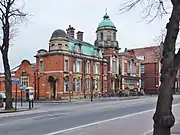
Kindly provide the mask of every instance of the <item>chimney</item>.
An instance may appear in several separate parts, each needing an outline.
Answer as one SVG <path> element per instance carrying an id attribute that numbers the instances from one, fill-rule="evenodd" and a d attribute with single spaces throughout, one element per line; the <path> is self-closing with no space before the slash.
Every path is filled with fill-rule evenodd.
<path id="1" fill-rule="evenodd" d="M 83 41 L 83 32 L 79 31 L 77 33 L 77 40 L 82 41 Z"/>
<path id="2" fill-rule="evenodd" d="M 66 29 L 67 33 L 68 36 L 72 38 L 74 38 L 74 32 L 75 30 L 70 24 L 68 29 Z"/>

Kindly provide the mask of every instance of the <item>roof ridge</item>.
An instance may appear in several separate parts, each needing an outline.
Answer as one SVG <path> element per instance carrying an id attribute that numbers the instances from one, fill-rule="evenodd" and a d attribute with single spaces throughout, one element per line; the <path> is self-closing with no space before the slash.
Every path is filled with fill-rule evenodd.
<path id="1" fill-rule="evenodd" d="M 142 47 L 129 49 L 127 50 L 134 50 L 145 49 L 158 47 L 160 46 L 158 45 L 154 46 L 152 46 Z"/>
<path id="2" fill-rule="evenodd" d="M 68 39 L 79 42 L 79 43 L 83 43 L 89 46 L 95 47 L 96 49 L 96 46 L 90 43 L 83 41 L 78 40 L 74 38 L 68 37 Z"/>
<path id="3" fill-rule="evenodd" d="M 21 66 L 19 65 L 11 69 L 9 70 L 12 71 L 17 68 Z"/>

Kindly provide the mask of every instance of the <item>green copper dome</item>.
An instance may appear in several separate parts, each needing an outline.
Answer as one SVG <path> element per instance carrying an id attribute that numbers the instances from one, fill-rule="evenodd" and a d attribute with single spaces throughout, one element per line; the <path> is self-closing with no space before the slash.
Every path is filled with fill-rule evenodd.
<path id="1" fill-rule="evenodd" d="M 107 27 L 105 26 L 115 27 L 114 23 L 112 22 L 107 14 L 108 13 L 106 13 L 103 18 L 103 20 L 99 23 L 98 27 Z"/>

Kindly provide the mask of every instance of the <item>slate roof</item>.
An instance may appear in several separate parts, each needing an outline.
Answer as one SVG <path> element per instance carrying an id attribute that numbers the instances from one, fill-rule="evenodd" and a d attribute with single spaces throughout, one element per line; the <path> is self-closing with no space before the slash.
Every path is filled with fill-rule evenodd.
<path id="1" fill-rule="evenodd" d="M 144 60 L 142 60 L 142 63 L 152 63 L 159 62 L 161 60 L 162 48 L 161 46 L 149 46 L 151 47 L 137 48 L 133 49 L 129 49 L 129 50 L 133 50 L 135 53 L 136 57 L 143 56 L 144 58 Z"/>
<path id="2" fill-rule="evenodd" d="M 83 41 L 79 41 L 79 40 L 68 37 L 68 42 L 69 40 L 68 45 L 68 51 L 73 52 L 75 51 L 74 47 L 75 49 L 75 43 L 80 43 L 82 45 L 81 48 L 81 53 L 84 55 L 90 56 L 94 56 L 95 52 L 95 51 L 99 48 L 95 46 L 89 43 Z M 95 56 L 98 57 L 103 58 L 102 51 L 99 49 L 99 54 Z"/>

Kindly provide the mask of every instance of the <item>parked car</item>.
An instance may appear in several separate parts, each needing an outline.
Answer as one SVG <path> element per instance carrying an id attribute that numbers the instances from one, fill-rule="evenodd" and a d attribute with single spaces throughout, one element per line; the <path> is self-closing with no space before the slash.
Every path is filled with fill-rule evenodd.
<path id="1" fill-rule="evenodd" d="M 2 95 L 3 101 L 4 103 L 6 100 L 6 94 L 4 92 L 0 92 L 1 97 Z M 14 97 L 12 97 L 12 100 L 14 100 Z"/>
<path id="2" fill-rule="evenodd" d="M 6 96 L 5 93 L 1 92 L 0 93 L 1 97 L 3 98 L 3 102 L 7 101 L 6 100 Z"/>

